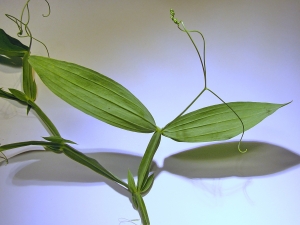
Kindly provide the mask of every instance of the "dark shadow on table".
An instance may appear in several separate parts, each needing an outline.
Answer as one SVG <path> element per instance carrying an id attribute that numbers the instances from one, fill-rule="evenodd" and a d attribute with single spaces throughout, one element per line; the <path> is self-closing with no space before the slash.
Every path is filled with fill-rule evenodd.
<path id="1" fill-rule="evenodd" d="M 237 148 L 238 142 L 228 142 L 204 146 L 184 151 L 167 157 L 162 168 L 158 168 L 154 161 L 152 165 L 152 169 L 157 177 L 161 171 L 166 171 L 170 173 L 192 179 L 197 178 L 219 178 L 235 176 L 240 177 L 248 177 L 269 175 L 280 172 L 300 164 L 300 156 L 282 147 L 271 144 L 260 142 L 243 142 L 243 146 L 247 148 L 248 152 L 243 154 L 239 152 Z M 41 151 L 29 151 L 16 156 L 10 159 L 10 163 L 27 162 L 25 161 L 34 160 L 26 165 L 22 164 L 16 170 L 11 172 L 10 176 L 14 185 L 24 186 L 29 185 L 88 185 L 97 185 L 106 183 L 122 195 L 129 196 L 127 191 L 115 183 L 105 178 L 86 167 L 73 161 L 63 154 L 56 154 L 51 152 Z M 109 150 L 97 149 L 97 152 L 90 153 L 86 153 L 87 156 L 94 158 L 102 165 L 121 179 L 126 179 L 128 168 L 136 177 L 141 157 L 119 150 Z M 86 149 L 84 152 L 91 151 Z"/>
<path id="2" fill-rule="evenodd" d="M 248 177 L 268 175 L 283 171 L 300 163 L 300 156 L 292 152 L 285 148 L 271 144 L 260 142 L 247 142 L 243 142 L 243 147 L 249 150 L 245 153 L 240 153 L 238 150 L 238 142 L 231 142 L 209 145 L 188 150 L 167 157 L 164 161 L 163 171 L 164 170 L 174 174 L 189 178 L 219 178 L 235 176 L 238 177 Z"/>

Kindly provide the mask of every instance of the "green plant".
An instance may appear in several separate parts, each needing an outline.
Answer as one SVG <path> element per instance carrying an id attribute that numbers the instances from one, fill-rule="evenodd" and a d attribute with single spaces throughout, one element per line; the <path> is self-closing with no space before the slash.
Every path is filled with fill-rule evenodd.
<path id="1" fill-rule="evenodd" d="M 29 13 L 28 0 L 23 8 L 20 19 L 7 15 L 19 28 L 18 37 L 29 37 L 30 43 L 26 46 L 0 29 L 0 54 L 9 57 L 21 57 L 23 62 L 23 91 L 10 88 L 9 90 L 0 89 L 0 96 L 27 106 L 27 112 L 33 109 L 49 130 L 50 136 L 44 137 L 45 141 L 32 141 L 9 144 L 0 146 L 1 152 L 18 147 L 32 145 L 43 146 L 45 150 L 60 154 L 64 154 L 75 161 L 88 167 L 103 176 L 119 184 L 131 194 L 134 208 L 138 210 L 143 224 L 150 224 L 143 196 L 149 192 L 154 182 L 154 174 L 149 171 L 154 155 L 160 144 L 161 136 L 184 142 L 205 142 L 225 140 L 241 134 L 240 140 L 237 149 L 241 152 L 245 152 L 240 147 L 244 132 L 260 122 L 285 104 L 277 104 L 253 102 L 238 102 L 226 103 L 217 94 L 207 87 L 207 79 L 205 57 L 205 39 L 199 31 L 187 30 L 182 21 L 178 21 L 173 10 L 171 10 L 171 18 L 181 31 L 186 33 L 197 51 L 204 75 L 204 87 L 190 104 L 173 120 L 162 128 L 158 127 L 148 109 L 130 92 L 120 84 L 99 73 L 75 64 L 45 57 L 31 55 L 30 49 L 34 38 L 29 28 L 29 19 L 24 22 L 23 17 L 25 12 Z M 74 149 L 70 144 L 76 144 L 72 141 L 64 139 L 51 121 L 35 102 L 37 94 L 37 88 L 33 77 L 32 68 L 36 71 L 43 82 L 51 91 L 74 107 L 104 122 L 122 129 L 143 133 L 153 133 L 139 167 L 137 181 L 135 181 L 131 171 L 128 171 L 127 183 L 114 175 L 95 160 Z M 218 98 L 223 103 L 203 108 L 189 113 L 185 113 L 206 90 Z M 202 37 L 204 44 L 202 56 L 190 34 L 197 33 Z"/>

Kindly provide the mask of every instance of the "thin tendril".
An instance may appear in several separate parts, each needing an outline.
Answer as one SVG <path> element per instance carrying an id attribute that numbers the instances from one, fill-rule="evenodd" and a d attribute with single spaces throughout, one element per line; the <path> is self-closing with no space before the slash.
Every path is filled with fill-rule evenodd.
<path id="1" fill-rule="evenodd" d="M 173 9 L 170 10 L 171 18 L 175 24 L 177 24 L 178 29 L 186 33 L 190 39 L 195 49 L 196 50 L 201 63 L 202 68 L 204 76 L 204 81 L 205 85 L 204 89 L 205 88 L 207 87 L 206 76 L 206 70 L 205 55 L 206 47 L 205 39 L 202 33 L 196 30 L 190 30 L 190 31 L 185 28 L 183 21 L 179 21 L 174 17 L 175 15 L 175 13 Z M 190 33 L 195 32 L 201 35 L 203 42 L 203 60 L 200 53 L 193 39 L 190 34 Z M 180 26 L 180 25 L 183 27 L 182 29 Z"/>
<path id="2" fill-rule="evenodd" d="M 205 71 L 205 76 L 206 74 L 206 53 L 205 55 L 206 49 L 206 44 L 204 36 L 200 31 L 194 30 L 189 30 L 188 32 L 192 33 L 193 32 L 200 34 L 202 38 L 203 42 L 203 59 Z"/>
<path id="3" fill-rule="evenodd" d="M 205 40 L 203 34 L 201 32 L 193 30 L 190 31 L 186 29 L 183 22 L 181 20 L 180 24 L 182 25 L 183 29 L 180 28 L 180 25 L 178 25 L 178 28 L 182 31 L 186 33 L 189 37 L 196 50 L 201 63 L 202 68 L 204 76 L 205 85 L 205 89 L 207 87 L 206 76 L 206 71 L 205 54 Z M 198 49 L 193 39 L 190 34 L 192 32 L 196 32 L 202 36 L 200 37 L 202 37 L 204 46 L 203 51 L 203 60 Z"/>
<path id="4" fill-rule="evenodd" d="M 47 3 L 48 7 L 48 14 L 46 15 L 42 14 L 43 17 L 46 17 L 50 16 L 51 12 L 51 8 L 49 2 L 46 0 L 44 1 Z"/>
<path id="5" fill-rule="evenodd" d="M 18 27 L 19 31 L 17 35 L 21 38 L 27 37 L 31 38 L 30 39 L 29 49 L 31 49 L 32 44 L 32 40 L 34 40 L 38 42 L 44 46 L 47 52 L 48 57 L 50 57 L 49 51 L 46 45 L 41 41 L 33 37 L 31 32 L 29 28 L 27 23 L 25 23 L 22 21 L 11 15 L 7 14 L 6 15 L 7 17 L 15 23 Z M 22 35 L 23 31 L 22 25 L 23 26 L 24 26 L 26 33 L 26 35 Z"/>
<path id="6" fill-rule="evenodd" d="M 25 23 L 27 27 L 28 23 L 29 25 L 30 19 L 30 12 L 28 4 L 26 5 L 27 13 L 27 22 Z M 21 19 L 21 21 L 22 21 L 22 20 Z"/>
<path id="7" fill-rule="evenodd" d="M 205 87 L 196 97 L 182 112 L 176 117 L 173 121 L 175 120 L 184 114 L 196 101 L 205 91 L 206 89 Z"/>
<path id="8" fill-rule="evenodd" d="M 50 57 L 49 51 L 46 45 L 41 41 L 33 37 L 31 37 L 32 39 L 38 42 L 44 46 L 47 52 L 48 57 Z"/>
<path id="9" fill-rule="evenodd" d="M 243 137 L 244 135 L 245 129 L 244 124 L 242 120 L 238 114 L 233 110 L 231 106 L 222 99 L 215 93 L 212 90 L 208 89 L 206 89 L 210 92 L 215 96 L 227 106 L 237 117 L 240 121 L 242 125 L 242 134 L 240 140 L 239 139 L 238 150 L 242 153 L 248 152 L 247 151 L 247 149 L 244 150 L 244 151 L 240 149 L 240 145 Z"/>
<path id="10" fill-rule="evenodd" d="M 204 75 L 206 74 L 206 70 L 205 65 L 203 61 L 199 51 L 193 39 L 190 34 L 190 30 L 189 32 L 185 27 L 183 22 L 181 21 L 179 26 L 178 24 L 178 27 L 179 29 L 187 34 L 195 48 L 195 50 L 196 50 L 201 63 L 202 68 Z M 183 28 L 183 31 L 180 27 L 181 24 Z M 205 79 L 205 84 L 206 82 L 206 77 L 204 77 Z M 205 58 L 205 55 L 204 56 Z"/>
<path id="11" fill-rule="evenodd" d="M 170 17 L 175 24 L 177 24 L 178 28 L 182 31 L 186 33 L 189 37 L 193 45 L 196 50 L 201 63 L 202 68 L 204 76 L 204 87 L 203 89 L 189 105 L 176 117 L 173 121 L 178 118 L 186 112 L 194 103 L 199 97 L 203 94 L 207 87 L 206 74 L 205 55 L 205 40 L 203 35 L 198 31 L 198 32 L 202 37 L 204 43 L 203 58 L 204 58 L 203 61 L 200 53 L 193 39 L 189 33 L 190 31 L 188 31 L 185 27 L 182 21 L 178 21 L 174 16 L 175 16 L 175 13 L 173 9 L 171 9 L 170 12 Z M 182 25 L 183 29 L 179 27 Z M 191 31 L 192 32 L 197 32 L 195 31 Z"/>
<path id="12" fill-rule="evenodd" d="M 184 23 L 180 20 L 179 22 L 177 18 L 175 18 L 175 13 L 173 9 L 171 9 L 170 12 L 170 17 L 175 24 L 176 24 L 179 29 L 187 34 L 197 52 L 198 56 L 200 60 L 203 72 L 204 78 L 204 87 L 202 91 L 196 97 L 183 111 L 183 112 L 178 115 L 171 123 L 185 113 L 194 103 L 207 89 L 210 92 L 225 104 L 237 117 L 240 121 L 242 125 L 242 134 L 240 140 L 238 144 L 238 150 L 242 153 L 246 153 L 247 149 L 243 151 L 243 150 L 240 149 L 241 142 L 243 138 L 245 130 L 244 124 L 242 120 L 236 112 L 223 100 L 216 94 L 211 90 L 207 88 L 206 68 L 205 55 L 206 48 L 205 39 L 202 33 L 196 30 L 187 30 L 184 25 Z M 193 39 L 190 34 L 190 33 L 195 32 L 201 35 L 203 42 L 203 60 L 198 49 Z M 182 28 L 180 26 L 181 24 Z"/>
<path id="13" fill-rule="evenodd" d="M 30 0 L 28 0 L 24 6 L 21 13 L 20 20 L 18 21 L 21 21 L 20 26 L 17 27 L 19 27 L 19 31 L 18 35 L 22 35 L 23 33 L 22 25 L 23 21 L 23 17 L 25 9 L 27 8 L 27 13 L 28 17 L 27 19 L 27 23 L 24 23 L 27 25 L 29 22 L 29 17 L 30 19 L 29 14 L 30 14 L 28 5 Z"/>

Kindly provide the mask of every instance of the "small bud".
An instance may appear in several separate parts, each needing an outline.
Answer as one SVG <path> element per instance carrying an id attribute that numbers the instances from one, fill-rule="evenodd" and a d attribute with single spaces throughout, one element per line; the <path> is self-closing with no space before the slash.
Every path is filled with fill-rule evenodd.
<path id="1" fill-rule="evenodd" d="M 170 14 L 171 16 L 170 17 L 175 24 L 179 25 L 180 22 L 175 18 L 174 19 L 175 13 L 173 9 L 170 9 Z"/>

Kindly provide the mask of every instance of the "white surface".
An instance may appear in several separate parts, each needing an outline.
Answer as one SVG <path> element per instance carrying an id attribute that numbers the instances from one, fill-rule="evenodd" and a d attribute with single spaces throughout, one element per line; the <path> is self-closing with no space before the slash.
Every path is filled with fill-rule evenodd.
<path id="1" fill-rule="evenodd" d="M 82 1 L 78 0 L 50 1 L 52 12 L 50 18 L 42 18 L 41 14 L 47 14 L 47 6 L 43 1 L 31 0 L 31 30 L 35 37 L 47 44 L 51 57 L 76 63 L 96 70 L 114 79 L 126 87 L 142 101 L 152 114 L 158 126 L 162 127 L 177 115 L 196 95 L 203 86 L 203 80 L 197 56 L 187 36 L 178 30 L 169 17 L 169 9 L 174 8 L 177 18 L 183 20 L 188 29 L 198 29 L 204 34 L 207 42 L 207 58 L 208 86 L 227 101 L 254 101 L 284 103 L 293 100 L 292 104 L 279 110 L 256 127 L 246 132 L 244 141 L 260 141 L 280 146 L 299 155 L 299 145 L 300 123 L 299 119 L 300 49 L 300 2 L 296 0 L 284 0 L 248 1 L 244 0 L 208 1 Z M 119 218 L 134 219 L 140 218 L 125 194 L 112 184 L 84 168 L 67 160 L 64 156 L 54 154 L 45 159 L 37 152 L 12 158 L 10 164 L 0 166 L 0 206 L 1 224 L 9 225 L 38 224 L 48 225 L 81 224 L 119 224 Z M 300 171 L 298 166 L 279 173 L 257 177 L 253 176 L 240 178 L 236 177 L 191 180 L 163 171 L 159 174 L 151 191 L 145 198 L 151 224 L 217 225 L 222 224 L 293 225 L 300 224 L 298 213 L 300 204 L 299 181 Z M 80 151 L 94 153 L 106 151 L 126 153 L 142 156 L 151 135 L 132 133 L 104 124 L 72 108 L 49 92 L 37 77 L 39 93 L 37 102 L 57 126 L 64 138 L 78 142 Z M 31 113 L 27 119 L 24 109 L 0 100 L 0 144 L 39 139 L 47 134 L 43 127 Z M 24 1 L 1 0 L 0 15 L 1 27 L 12 36 L 17 32 L 15 26 L 3 14 L 8 13 L 19 17 Z M 164 159 L 170 155 L 202 144 L 178 143 L 164 137 L 154 159 L 162 168 Z M 21 71 L 0 65 L 0 86 L 19 88 Z M 204 94 L 192 109 L 220 102 L 208 94 Z M 45 55 L 45 51 L 41 44 L 34 42 L 32 54 Z M 201 39 L 196 36 L 197 43 L 201 47 Z M 134 165 L 124 165 L 124 172 L 129 167 Z M 51 162 L 56 170 L 51 171 Z M 65 162 L 71 167 L 62 166 Z M 17 150 L 24 151 L 32 148 Z"/>

